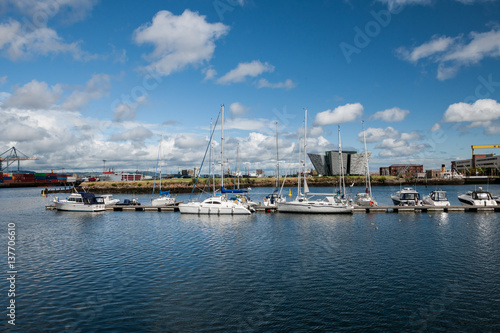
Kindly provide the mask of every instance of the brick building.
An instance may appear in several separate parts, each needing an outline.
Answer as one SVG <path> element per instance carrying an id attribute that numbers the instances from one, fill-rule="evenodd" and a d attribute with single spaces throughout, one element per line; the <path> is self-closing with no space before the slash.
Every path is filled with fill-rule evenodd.
<path id="1" fill-rule="evenodd" d="M 418 173 L 423 173 L 423 165 L 413 164 L 394 164 L 388 167 L 380 167 L 380 176 L 397 176 L 407 178 L 416 177 Z"/>

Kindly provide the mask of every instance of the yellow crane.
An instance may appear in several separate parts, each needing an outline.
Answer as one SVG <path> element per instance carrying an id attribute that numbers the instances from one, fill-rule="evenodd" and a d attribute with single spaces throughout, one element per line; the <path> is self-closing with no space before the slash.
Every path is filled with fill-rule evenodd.
<path id="1" fill-rule="evenodd" d="M 500 148 L 500 145 L 473 145 L 471 146 L 472 150 L 472 155 L 474 159 L 475 152 L 474 154 L 474 149 L 481 149 L 496 148 Z"/>

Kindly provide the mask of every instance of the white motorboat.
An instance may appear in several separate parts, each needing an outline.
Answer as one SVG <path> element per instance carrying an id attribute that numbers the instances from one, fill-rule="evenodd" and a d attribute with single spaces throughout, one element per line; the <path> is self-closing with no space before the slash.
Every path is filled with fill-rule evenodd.
<path id="1" fill-rule="evenodd" d="M 491 193 L 483 190 L 481 186 L 477 189 L 479 190 L 469 191 L 464 194 L 457 196 L 460 202 L 465 205 L 488 206 L 496 206 L 498 205 L 496 201 L 493 197 Z"/>
<path id="2" fill-rule="evenodd" d="M 57 210 L 64 211 L 87 212 L 93 212 L 104 211 L 106 210 L 104 200 L 102 197 L 96 197 L 93 193 L 79 192 L 77 193 L 71 193 L 67 199 L 60 199 L 56 197 L 54 200 L 55 205 Z"/>
<path id="3" fill-rule="evenodd" d="M 423 204 L 427 205 L 436 206 L 450 206 L 450 203 L 447 198 L 446 191 L 438 190 L 436 190 L 423 197 Z"/>
<path id="4" fill-rule="evenodd" d="M 206 199 L 201 202 L 197 201 L 191 201 L 186 203 L 182 203 L 178 205 L 179 210 L 181 214 L 197 214 L 220 215 L 250 215 L 254 210 L 251 204 L 246 199 L 244 204 L 242 199 L 228 199 L 224 191 L 234 193 L 234 191 L 224 189 L 224 168 L 223 147 L 224 137 L 223 133 L 224 115 L 224 104 L 221 107 L 221 165 L 221 195 L 215 195 Z M 211 140 L 213 136 L 213 129 L 211 133 L 209 144 L 211 148 Z"/>
<path id="5" fill-rule="evenodd" d="M 112 194 L 103 194 L 105 195 L 100 195 L 104 200 L 105 206 L 112 206 L 117 204 L 121 200 L 117 199 L 114 199 Z"/>
<path id="6" fill-rule="evenodd" d="M 283 197 L 277 193 L 277 191 L 274 192 L 266 196 L 263 200 L 263 206 L 271 208 L 272 207 L 277 207 L 277 204 L 286 202 L 286 198 Z"/>
<path id="7" fill-rule="evenodd" d="M 308 214 L 313 213 L 328 214 L 351 213 L 353 212 L 353 207 L 349 199 L 345 198 L 340 191 L 340 189 L 336 196 L 331 193 L 310 193 L 307 184 L 305 172 L 306 151 L 307 115 L 307 109 L 305 110 L 304 131 L 304 160 L 301 161 L 301 165 L 303 170 L 303 177 L 304 193 L 302 193 L 300 187 L 302 182 L 300 172 L 298 179 L 298 195 L 294 200 L 287 202 L 277 202 L 277 208 L 280 213 L 304 213 Z M 343 176 L 343 164 L 340 137 L 340 126 L 339 129 L 339 148 L 341 177 L 340 186 L 345 194 L 345 182 Z M 313 197 L 322 196 L 322 198 L 320 199 L 313 200 Z"/>
<path id="8" fill-rule="evenodd" d="M 420 194 L 414 189 L 410 187 L 406 187 L 392 195 L 391 196 L 392 202 L 393 200 L 394 205 L 399 206 L 414 206 L 421 205 L 422 203 L 420 199 Z"/>

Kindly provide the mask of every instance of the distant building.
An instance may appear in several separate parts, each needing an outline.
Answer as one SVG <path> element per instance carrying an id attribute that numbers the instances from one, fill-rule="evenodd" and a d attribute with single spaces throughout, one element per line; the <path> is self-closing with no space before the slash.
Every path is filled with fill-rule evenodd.
<path id="1" fill-rule="evenodd" d="M 307 153 L 317 173 L 326 176 L 337 176 L 341 174 L 340 161 L 340 155 L 338 150 L 326 151 L 324 155 Z M 366 161 L 364 152 L 359 154 L 355 151 L 342 151 L 343 169 L 345 175 L 364 175 L 366 167 Z M 370 158 L 372 153 L 368 152 L 368 161 Z"/>
<path id="2" fill-rule="evenodd" d="M 380 176 L 395 176 L 407 178 L 416 177 L 418 173 L 424 173 L 423 165 L 413 164 L 394 164 L 388 167 L 380 167 Z"/>
<path id="3" fill-rule="evenodd" d="M 469 169 L 480 168 L 499 170 L 500 166 L 500 157 L 493 154 L 480 155 L 476 154 L 473 159 L 469 159 L 453 161 L 451 162 L 452 170 L 461 172 L 465 171 Z"/>

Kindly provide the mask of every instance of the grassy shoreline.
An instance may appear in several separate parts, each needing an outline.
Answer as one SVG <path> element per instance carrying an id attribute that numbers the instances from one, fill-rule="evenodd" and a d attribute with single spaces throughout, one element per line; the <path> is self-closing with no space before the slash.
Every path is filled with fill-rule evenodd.
<path id="1" fill-rule="evenodd" d="M 152 193 L 154 180 L 144 180 L 142 181 L 119 181 L 84 182 L 80 186 L 83 190 L 96 193 L 134 193 L 138 194 L 143 193 Z M 459 179 L 448 180 L 442 179 L 429 180 L 423 179 L 404 179 L 391 176 L 373 176 L 371 179 L 372 186 L 389 186 L 412 185 L 459 185 L 464 184 L 464 179 Z M 173 193 L 187 193 L 191 192 L 195 179 L 168 179 L 162 181 L 162 190 L 169 190 Z M 240 181 L 240 188 L 257 187 L 274 187 L 276 180 L 273 178 L 242 178 Z M 309 187 L 327 187 L 339 185 L 339 177 L 309 177 L 307 180 Z M 350 176 L 345 179 L 346 186 L 353 184 L 356 186 L 363 186 L 365 183 L 365 178 L 361 176 Z M 297 186 L 297 177 L 287 177 L 284 187 L 292 187 Z M 224 183 L 226 188 L 233 188 L 238 180 L 230 178 L 225 178 Z M 208 179 L 204 178 L 199 178 L 197 185 L 198 190 L 208 186 Z M 216 186 L 220 184 L 220 179 L 216 179 Z M 159 190 L 157 181 L 155 193 Z M 283 177 L 280 181 L 280 187 L 283 182 Z"/>

